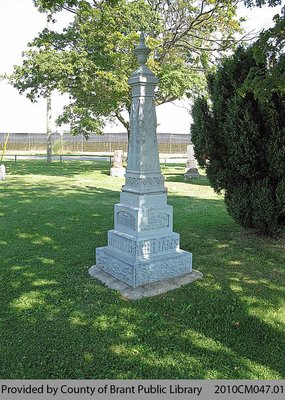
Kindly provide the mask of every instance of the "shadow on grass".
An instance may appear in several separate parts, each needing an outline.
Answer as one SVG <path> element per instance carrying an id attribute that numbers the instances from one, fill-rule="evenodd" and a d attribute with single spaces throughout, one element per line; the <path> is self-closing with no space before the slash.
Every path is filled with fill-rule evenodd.
<path id="1" fill-rule="evenodd" d="M 201 176 L 200 178 L 193 178 L 190 180 L 185 180 L 184 175 L 184 173 L 179 174 L 171 173 L 167 173 L 163 176 L 165 176 L 165 181 L 168 182 L 181 182 L 192 185 L 205 186 L 210 186 L 210 184 L 208 180 L 205 176 Z"/>
<path id="2" fill-rule="evenodd" d="M 175 208 L 175 230 L 181 234 L 181 247 L 194 253 L 194 267 L 204 273 L 203 280 L 157 297 L 133 302 L 126 301 L 118 294 L 89 277 L 88 268 L 95 262 L 95 247 L 106 245 L 108 229 L 113 229 L 113 206 L 119 199 L 119 192 L 100 187 L 90 189 L 86 187 L 46 187 L 44 183 L 38 183 L 39 189 L 22 192 L 17 189 L 17 196 L 13 196 L 13 184 L 9 185 L 10 191 L 2 192 L 2 203 L 5 207 L 1 220 L 2 235 L 0 239 L 1 259 L 0 322 L 1 378 L 12 379 L 77 378 L 166 379 L 170 378 L 191 379 L 215 378 L 224 379 L 275 379 L 284 377 L 284 326 L 277 317 L 283 298 L 284 267 L 281 249 L 283 241 L 261 239 L 247 234 L 232 222 L 227 215 L 222 201 L 172 195 L 168 200 Z M 66 166 L 67 175 L 80 171 L 80 166 Z M 272 310 L 271 320 L 266 314 Z M 98 187 L 100 182 L 97 169 Z"/>
<path id="3" fill-rule="evenodd" d="M 109 162 L 105 161 L 65 161 L 61 164 L 58 162 L 53 162 L 49 164 L 45 161 L 37 161 L 32 160 L 28 161 L 19 161 L 16 163 L 10 161 L 6 163 L 7 173 L 8 177 L 10 172 L 13 176 L 13 174 L 22 175 L 29 175 L 58 176 L 65 176 L 63 177 L 72 176 L 79 174 L 83 174 L 87 172 L 99 170 L 105 172 L 109 171 L 110 167 Z"/>
<path id="4" fill-rule="evenodd" d="M 166 183 L 167 182 L 181 182 L 193 185 L 210 186 L 210 184 L 205 174 L 200 174 L 200 178 L 193 178 L 190 180 L 186 180 L 184 177 L 185 172 L 185 168 L 180 166 L 176 167 L 172 167 L 162 168 L 162 172 L 165 178 Z"/>

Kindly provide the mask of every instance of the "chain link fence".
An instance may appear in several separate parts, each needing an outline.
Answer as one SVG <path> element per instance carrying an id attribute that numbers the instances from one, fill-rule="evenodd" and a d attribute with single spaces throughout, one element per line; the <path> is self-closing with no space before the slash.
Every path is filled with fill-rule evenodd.
<path id="1" fill-rule="evenodd" d="M 53 133 L 52 138 L 53 154 L 60 154 L 82 152 L 95 152 L 112 153 L 116 150 L 120 150 L 127 151 L 127 133 L 107 133 L 103 135 L 91 135 L 87 141 L 82 135 L 73 136 L 67 133 L 62 134 L 58 133 Z M 9 140 L 7 146 L 7 151 L 38 152 L 46 152 L 46 134 L 40 133 L 10 133 Z M 187 145 L 191 143 L 190 134 L 181 134 L 157 133 L 159 152 L 169 154 L 183 154 L 187 152 Z M 0 133 L 0 145 L 2 149 L 7 133 Z"/>

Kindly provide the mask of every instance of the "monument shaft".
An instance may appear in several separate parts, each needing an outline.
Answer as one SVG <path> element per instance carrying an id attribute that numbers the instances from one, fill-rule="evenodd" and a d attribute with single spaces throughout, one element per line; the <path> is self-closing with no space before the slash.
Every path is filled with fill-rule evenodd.
<path id="1" fill-rule="evenodd" d="M 129 83 L 132 88 L 132 99 L 130 119 L 130 133 L 125 184 L 120 195 L 120 203 L 115 205 L 114 229 L 108 232 L 108 246 L 96 249 L 96 266 L 131 286 L 135 287 L 160 280 L 178 276 L 191 272 L 192 268 L 192 254 L 179 249 L 179 234 L 173 231 L 173 216 L 172 207 L 167 204 L 167 195 L 160 167 L 157 141 L 154 93 L 158 80 L 145 64 L 150 50 L 145 46 L 143 34 L 139 45 L 135 50 L 140 66 L 130 77 Z"/>

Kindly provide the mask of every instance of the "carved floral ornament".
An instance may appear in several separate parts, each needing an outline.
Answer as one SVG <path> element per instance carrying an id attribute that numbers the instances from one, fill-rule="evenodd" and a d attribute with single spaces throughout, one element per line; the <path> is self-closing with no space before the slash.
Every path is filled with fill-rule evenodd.
<path id="1" fill-rule="evenodd" d="M 130 132 L 131 130 L 130 140 L 135 139 L 135 140 L 144 142 L 147 137 L 153 136 L 153 140 L 156 141 L 157 139 L 156 132 L 157 120 L 156 116 L 154 98 L 142 98 L 140 99 L 134 99 L 131 108 L 130 125 L 131 127 Z"/>

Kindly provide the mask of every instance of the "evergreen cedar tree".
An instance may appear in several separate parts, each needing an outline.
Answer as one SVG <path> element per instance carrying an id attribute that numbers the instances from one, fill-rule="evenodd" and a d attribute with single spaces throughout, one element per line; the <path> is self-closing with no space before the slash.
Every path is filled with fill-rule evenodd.
<path id="1" fill-rule="evenodd" d="M 216 192 L 224 191 L 227 209 L 231 217 L 244 227 L 256 229 L 261 234 L 274 235 L 280 232 L 285 224 L 285 64 L 284 43 L 285 39 L 284 18 L 279 18 L 274 28 L 262 34 L 259 40 L 249 48 L 238 48 L 234 55 L 223 60 L 216 73 L 208 77 L 208 98 L 202 97 L 196 99 L 192 109 L 193 124 L 191 130 L 196 157 L 200 166 L 205 168 L 211 185 Z"/>

